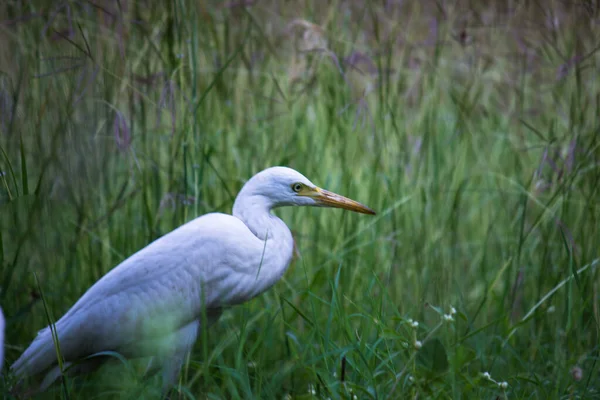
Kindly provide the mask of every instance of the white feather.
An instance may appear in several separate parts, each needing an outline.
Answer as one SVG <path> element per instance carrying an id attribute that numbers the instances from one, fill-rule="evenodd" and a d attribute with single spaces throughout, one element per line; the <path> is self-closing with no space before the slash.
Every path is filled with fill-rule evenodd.
<path id="1" fill-rule="evenodd" d="M 232 215 L 213 213 L 196 218 L 153 242 L 128 258 L 95 283 L 55 325 L 63 358 L 67 363 L 101 351 L 115 351 L 126 357 L 139 357 L 152 356 L 162 365 L 165 386 L 175 381 L 183 360 L 195 341 L 203 315 L 208 315 L 208 324 L 218 319 L 222 307 L 242 303 L 262 293 L 280 279 L 290 263 L 293 249 L 293 238 L 287 226 L 278 218 L 270 213 L 270 209 L 283 205 L 318 205 L 314 199 L 296 194 L 291 186 L 298 182 L 314 189 L 314 184 L 297 172 L 285 167 L 274 167 L 261 172 L 248 181 L 236 198 Z M 44 383 L 57 377 L 57 354 L 49 327 L 44 328 L 10 369 L 18 376 L 30 376 L 55 368 Z"/>

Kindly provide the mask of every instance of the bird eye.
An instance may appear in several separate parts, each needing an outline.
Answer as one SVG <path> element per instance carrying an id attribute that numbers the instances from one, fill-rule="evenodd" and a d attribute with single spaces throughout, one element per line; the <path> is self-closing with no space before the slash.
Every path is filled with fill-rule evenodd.
<path id="1" fill-rule="evenodd" d="M 300 183 L 296 183 L 292 185 L 292 189 L 293 191 L 298 193 L 299 192 L 300 192 L 303 187 L 304 186 Z"/>

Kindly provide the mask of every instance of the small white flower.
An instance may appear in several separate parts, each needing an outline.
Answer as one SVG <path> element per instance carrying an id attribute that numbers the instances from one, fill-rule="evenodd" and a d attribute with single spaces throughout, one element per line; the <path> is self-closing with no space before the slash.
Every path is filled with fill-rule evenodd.
<path id="1" fill-rule="evenodd" d="M 450 308 L 450 315 L 452 315 L 456 314 L 456 310 L 452 305 Z"/>
<path id="2" fill-rule="evenodd" d="M 548 306 L 547 313 L 550 314 L 551 314 L 555 312 L 556 311 L 556 307 L 553 305 L 549 307 Z"/>
<path id="3" fill-rule="evenodd" d="M 484 378 L 490 380 L 491 378 L 491 377 L 490 373 L 486 371 L 487 372 L 485 372 L 482 374 Z"/>
<path id="4" fill-rule="evenodd" d="M 412 321 L 411 324 L 412 328 L 416 328 L 415 329 L 419 326 L 419 322 L 417 321 Z"/>
<path id="5" fill-rule="evenodd" d="M 503 382 L 499 382 L 498 385 L 499 387 L 503 389 L 507 389 L 508 385 L 508 383 L 504 381 Z"/>
<path id="6" fill-rule="evenodd" d="M 443 317 L 445 321 L 450 322 L 454 321 L 454 319 L 452 315 L 450 314 L 445 314 Z"/>
<path id="7" fill-rule="evenodd" d="M 572 378 L 576 381 L 581 381 L 581 380 L 583 377 L 583 371 L 580 366 L 575 366 L 571 368 L 571 370 Z"/>
<path id="8" fill-rule="evenodd" d="M 422 346 L 422 342 L 418 340 L 417 339 L 414 343 L 415 350 L 416 348 L 417 350 L 421 348 Z"/>
<path id="9" fill-rule="evenodd" d="M 410 382 L 414 382 L 414 378 L 411 374 L 410 376 L 409 374 L 408 379 Z"/>

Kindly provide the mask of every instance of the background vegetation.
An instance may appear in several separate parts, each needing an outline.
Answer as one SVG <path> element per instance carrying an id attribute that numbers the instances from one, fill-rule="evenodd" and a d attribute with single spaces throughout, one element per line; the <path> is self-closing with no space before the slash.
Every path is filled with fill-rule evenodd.
<path id="1" fill-rule="evenodd" d="M 373 218 L 330 209 L 282 209 L 277 212 L 293 229 L 298 255 L 282 281 L 261 297 L 227 312 L 198 343 L 182 373 L 180 398 L 535 398 L 597 398 L 600 394 L 599 352 L 600 104 L 600 5 L 593 1 L 277 1 L 25 1 L 9 0 L 0 5 L 0 299 L 7 318 L 6 369 L 48 320 L 40 297 L 43 293 L 51 318 L 59 318 L 91 284 L 129 255 L 179 225 L 209 211 L 230 212 L 237 191 L 250 176 L 268 166 L 287 164 L 320 185 L 363 202 L 379 212 Z M 154 397 L 159 381 L 144 381 L 135 369 L 115 366 L 54 386 L 40 398 Z M 4 397 L 11 398 L 9 374 L 2 383 Z"/>

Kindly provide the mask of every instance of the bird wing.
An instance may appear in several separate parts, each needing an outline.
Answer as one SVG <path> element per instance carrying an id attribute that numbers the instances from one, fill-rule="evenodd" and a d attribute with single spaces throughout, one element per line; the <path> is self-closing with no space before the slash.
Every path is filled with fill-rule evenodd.
<path id="1" fill-rule="evenodd" d="M 128 258 L 95 283 L 56 324 L 62 355 L 68 361 L 101 351 L 114 350 L 133 356 L 151 349 L 127 348 L 133 342 L 152 343 L 152 338 L 165 335 L 202 317 L 204 308 L 209 311 L 236 302 L 252 293 L 240 294 L 240 290 L 252 284 L 256 268 L 264 259 L 265 243 L 252 234 L 241 220 L 229 215 L 215 213 L 205 215 L 187 223 L 153 242 Z M 30 374 L 41 372 L 57 361 L 50 329 L 46 328 L 40 332 L 32 344 L 15 363 L 11 368 L 18 374 L 25 371 Z"/>

